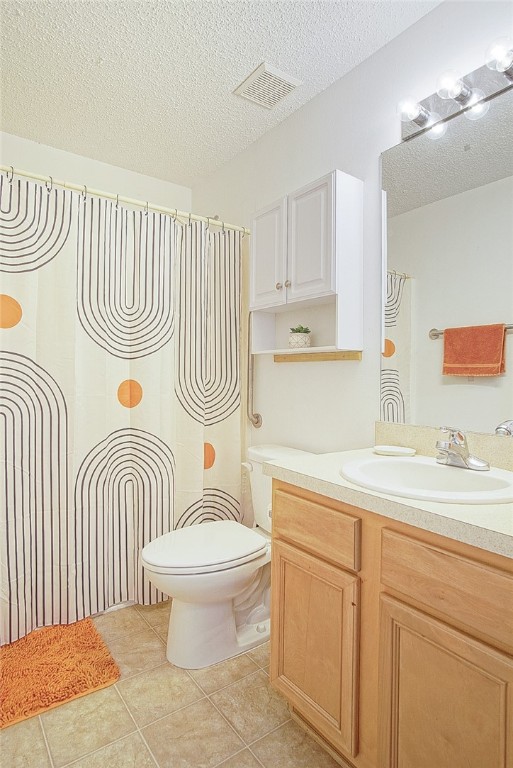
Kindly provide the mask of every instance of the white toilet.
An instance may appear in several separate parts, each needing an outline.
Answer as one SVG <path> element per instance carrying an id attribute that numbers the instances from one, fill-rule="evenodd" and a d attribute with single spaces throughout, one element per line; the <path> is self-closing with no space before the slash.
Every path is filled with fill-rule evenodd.
<path id="1" fill-rule="evenodd" d="M 267 640 L 270 633 L 270 612 L 271 504 L 272 480 L 262 473 L 262 462 L 306 452 L 277 445 L 260 445 L 248 449 L 249 462 L 243 465 L 250 472 L 251 492 L 256 528 L 249 528 L 235 521 L 208 522 L 179 529 L 158 537 L 142 549 L 142 563 L 151 582 L 160 590 L 173 598 L 167 645 L 167 658 L 173 665 L 190 669 L 202 668 L 241 653 Z"/>

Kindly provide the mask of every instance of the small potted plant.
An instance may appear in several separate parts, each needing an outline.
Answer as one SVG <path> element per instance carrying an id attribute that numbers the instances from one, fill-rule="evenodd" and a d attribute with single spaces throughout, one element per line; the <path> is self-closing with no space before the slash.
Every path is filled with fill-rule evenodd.
<path id="1" fill-rule="evenodd" d="M 310 329 L 299 324 L 298 326 L 290 328 L 289 341 L 289 347 L 294 348 L 301 348 L 310 347 L 311 344 Z"/>

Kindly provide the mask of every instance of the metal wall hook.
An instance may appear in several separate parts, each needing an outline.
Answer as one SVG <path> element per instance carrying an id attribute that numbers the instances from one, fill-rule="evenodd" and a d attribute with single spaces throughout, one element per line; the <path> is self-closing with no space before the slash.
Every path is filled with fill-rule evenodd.
<path id="1" fill-rule="evenodd" d="M 49 179 L 49 183 L 47 180 L 45 183 L 46 188 L 48 193 L 49 193 L 52 191 L 53 187 L 53 179 L 50 175 Z"/>
<path id="2" fill-rule="evenodd" d="M 12 184 L 14 177 L 14 168 L 11 164 L 10 168 L 10 172 L 11 174 L 9 178 L 9 171 L 7 171 L 7 180 L 9 184 Z"/>

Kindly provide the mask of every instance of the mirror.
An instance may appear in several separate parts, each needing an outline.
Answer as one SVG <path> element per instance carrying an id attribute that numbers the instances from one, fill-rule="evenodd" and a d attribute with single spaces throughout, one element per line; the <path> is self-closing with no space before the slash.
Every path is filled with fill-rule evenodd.
<path id="1" fill-rule="evenodd" d="M 385 313 L 385 345 L 382 359 L 381 420 L 436 426 L 448 424 L 468 430 L 491 433 L 502 420 L 513 418 L 513 327 L 506 332 L 505 349 L 506 373 L 497 376 L 467 377 L 442 375 L 443 334 L 434 340 L 429 337 L 430 329 L 503 323 L 513 326 L 513 92 L 511 88 L 491 99 L 488 113 L 479 120 L 469 120 L 462 113 L 448 121 L 446 134 L 435 141 L 424 132 L 382 154 L 382 182 L 386 195 L 387 227 L 387 303 Z"/>

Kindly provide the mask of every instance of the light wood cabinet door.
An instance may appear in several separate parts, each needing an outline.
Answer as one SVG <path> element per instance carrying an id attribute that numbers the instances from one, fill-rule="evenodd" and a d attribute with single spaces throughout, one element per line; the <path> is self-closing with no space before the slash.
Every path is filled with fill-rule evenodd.
<path id="1" fill-rule="evenodd" d="M 513 658 L 407 605 L 387 596 L 381 596 L 380 735 L 379 768 L 513 768 Z"/>
<path id="2" fill-rule="evenodd" d="M 252 222 L 250 289 L 250 309 L 255 309 L 279 306 L 286 303 L 287 242 L 287 198 L 284 198 L 258 211 L 254 216 Z"/>
<path id="3" fill-rule="evenodd" d="M 333 293 L 335 288 L 335 270 L 334 257 L 335 253 L 334 188 L 335 179 L 333 173 L 308 185 L 288 196 L 288 265 L 287 276 L 289 284 L 287 291 L 287 302 L 292 302 Z"/>
<path id="4" fill-rule="evenodd" d="M 274 540 L 272 559 L 272 603 L 271 682 L 306 720 L 337 749 L 351 756 L 357 755 L 359 584 L 358 577 L 278 540 Z"/>

